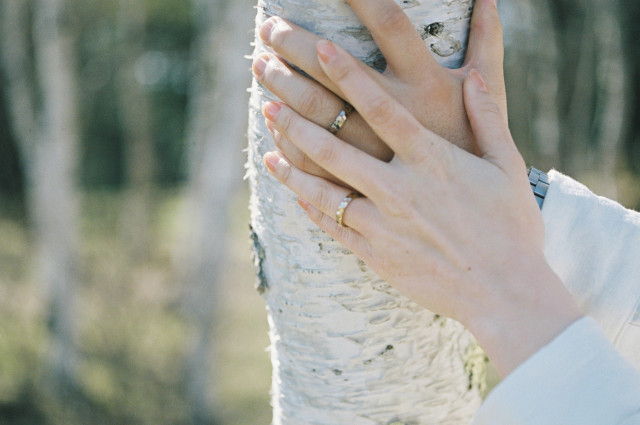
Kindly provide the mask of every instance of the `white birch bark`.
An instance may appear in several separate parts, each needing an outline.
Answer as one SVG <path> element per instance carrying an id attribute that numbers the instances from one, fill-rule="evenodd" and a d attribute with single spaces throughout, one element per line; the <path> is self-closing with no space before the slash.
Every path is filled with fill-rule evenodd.
<path id="1" fill-rule="evenodd" d="M 250 105 L 248 176 L 252 191 L 250 206 L 260 291 L 264 292 L 269 316 L 273 373 L 272 398 L 274 425 L 468 424 L 480 402 L 479 388 L 483 382 L 485 358 L 468 332 L 458 323 L 438 317 L 401 296 L 357 258 L 312 224 L 297 206 L 295 196 L 267 174 L 261 155 L 276 148 L 264 125 L 260 109 L 262 102 L 274 97 L 254 81 Z M 256 23 L 258 27 L 269 15 L 280 15 L 314 32 L 337 42 L 357 56 L 378 64 L 379 55 L 370 36 L 346 5 L 341 0 L 259 0 Z M 463 56 L 472 1 L 468 0 L 400 1 L 419 31 L 434 23 L 443 23 L 443 31 L 436 37 L 423 32 L 437 59 L 446 66 L 457 67 Z M 256 54 L 266 49 L 256 36 Z"/>

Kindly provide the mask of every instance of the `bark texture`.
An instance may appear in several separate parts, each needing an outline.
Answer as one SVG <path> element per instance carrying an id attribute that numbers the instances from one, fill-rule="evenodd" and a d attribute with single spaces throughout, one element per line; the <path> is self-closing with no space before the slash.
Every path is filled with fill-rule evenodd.
<path id="1" fill-rule="evenodd" d="M 296 197 L 269 175 L 262 162 L 262 154 L 276 148 L 264 124 L 260 109 L 262 103 L 274 97 L 254 81 L 250 105 L 248 176 L 251 184 L 252 194 L 250 205 L 259 289 L 265 296 L 269 317 L 273 372 L 272 399 L 274 425 L 464 424 L 469 423 L 480 402 L 480 390 L 484 382 L 485 357 L 470 334 L 458 323 L 436 316 L 403 297 L 369 270 L 366 265 L 310 222 L 296 204 Z M 279 15 L 338 43 L 360 58 L 377 67 L 381 67 L 380 55 L 370 35 L 347 6 L 340 0 L 259 0 L 256 23 L 257 27 L 270 15 Z M 439 0 L 419 1 L 400 2 L 441 64 L 451 67 L 458 66 L 463 58 L 472 1 Z M 266 49 L 257 36 L 255 55 Z M 428 31 L 429 25 L 438 24 L 439 31 Z"/>

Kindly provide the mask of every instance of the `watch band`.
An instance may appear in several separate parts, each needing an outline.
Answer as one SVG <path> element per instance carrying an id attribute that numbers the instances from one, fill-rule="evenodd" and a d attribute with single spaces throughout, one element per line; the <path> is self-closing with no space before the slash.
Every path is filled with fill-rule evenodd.
<path id="1" fill-rule="evenodd" d="M 531 186 L 536 200 L 541 210 L 547 193 L 547 191 L 550 183 L 548 175 L 544 172 L 533 167 L 528 168 L 528 175 Z"/>

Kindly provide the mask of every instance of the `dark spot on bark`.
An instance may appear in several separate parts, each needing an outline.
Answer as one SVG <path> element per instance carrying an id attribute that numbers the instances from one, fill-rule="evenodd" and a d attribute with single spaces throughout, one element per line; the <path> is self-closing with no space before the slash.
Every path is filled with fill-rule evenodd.
<path id="1" fill-rule="evenodd" d="M 323 247 L 323 245 L 324 244 L 320 243 L 317 245 L 319 246 L 319 250 L 322 251 Z"/>
<path id="2" fill-rule="evenodd" d="M 342 375 L 343 371 L 339 369 L 333 369 L 333 371 L 334 375 L 338 376 Z"/>
<path id="3" fill-rule="evenodd" d="M 385 349 L 386 352 L 390 351 L 394 349 L 394 346 L 392 345 L 387 345 Z"/>
<path id="4" fill-rule="evenodd" d="M 416 0 L 402 0 L 400 5 L 401 5 L 402 8 L 408 8 L 413 7 L 418 5 L 420 3 Z"/>
<path id="5" fill-rule="evenodd" d="M 420 32 L 423 40 L 430 36 L 437 37 L 442 34 L 445 28 L 444 24 L 440 22 L 436 22 L 423 26 Z"/>
<path id="6" fill-rule="evenodd" d="M 252 258 L 254 263 L 254 267 L 256 275 L 256 282 L 255 287 L 259 294 L 263 294 L 270 288 L 264 271 L 265 252 L 258 236 L 251 225 L 249 226 L 252 243 Z"/>
<path id="7" fill-rule="evenodd" d="M 386 60 L 380 51 L 380 50 L 376 49 L 367 56 L 364 60 L 364 62 L 379 72 L 383 72 L 386 68 L 387 64 Z"/>

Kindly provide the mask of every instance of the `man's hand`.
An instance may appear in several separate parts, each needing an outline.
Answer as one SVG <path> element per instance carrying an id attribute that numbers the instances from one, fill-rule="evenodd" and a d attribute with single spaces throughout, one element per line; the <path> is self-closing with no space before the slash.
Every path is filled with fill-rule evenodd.
<path id="1" fill-rule="evenodd" d="M 387 68 L 382 74 L 361 63 L 362 68 L 389 93 L 413 114 L 424 126 L 469 152 L 478 153 L 463 104 L 462 84 L 470 69 L 477 69 L 485 79 L 494 99 L 506 117 L 507 111 L 503 72 L 503 50 L 502 31 L 495 0 L 476 0 L 471 23 L 469 44 L 465 63 L 460 69 L 450 70 L 439 65 L 402 9 L 392 0 L 345 0 L 369 29 L 387 62 Z M 260 31 L 261 38 L 276 54 L 262 54 L 254 60 L 253 69 L 257 79 L 267 88 L 304 117 L 327 129 L 344 106 L 344 94 L 326 75 L 317 59 L 316 45 L 321 38 L 283 19 L 275 17 L 266 20 Z M 358 113 L 353 111 L 338 134 L 341 139 L 378 158 L 387 161 L 393 158 L 394 152 L 375 134 Z M 275 142 L 295 166 L 312 174 L 339 181 L 314 163 L 289 141 L 279 135 Z M 307 78 L 290 68 L 284 60 L 301 68 L 316 81 Z"/>

